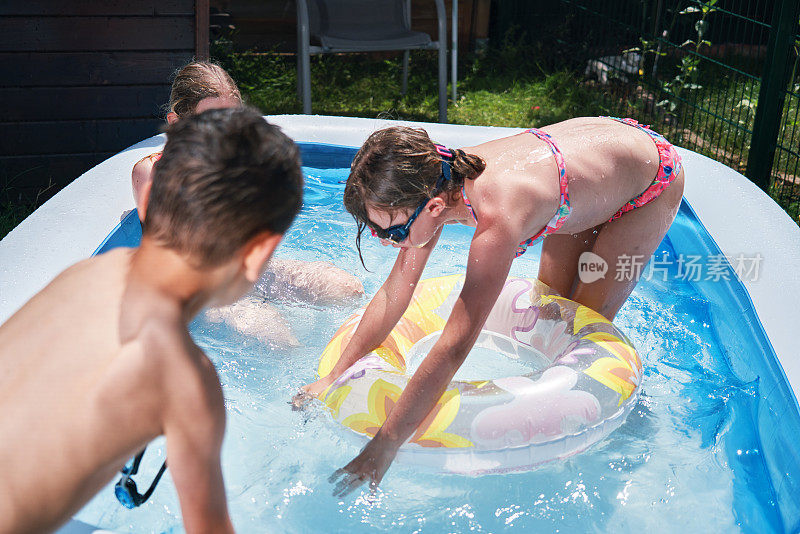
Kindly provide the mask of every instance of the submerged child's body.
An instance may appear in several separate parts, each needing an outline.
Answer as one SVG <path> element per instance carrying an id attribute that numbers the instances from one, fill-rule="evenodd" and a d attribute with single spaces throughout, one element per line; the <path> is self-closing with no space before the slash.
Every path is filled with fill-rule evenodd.
<path id="1" fill-rule="evenodd" d="M 153 438 L 165 434 L 169 469 L 178 492 L 186 532 L 231 532 L 219 458 L 225 425 L 223 396 L 214 366 L 190 338 L 186 325 L 203 307 L 227 304 L 244 295 L 260 277 L 266 263 L 301 206 L 302 178 L 297 147 L 275 127 L 267 124 L 258 113 L 243 108 L 211 111 L 171 127 L 162 162 L 157 172 L 139 249 L 118 249 L 83 261 L 64 271 L 0 327 L 0 433 L 4 438 L 0 447 L 0 532 L 37 532 L 53 530 L 114 477 L 125 462 Z M 202 220 L 190 220 L 198 210 L 214 214 Z"/>
<path id="2" fill-rule="evenodd" d="M 681 200 L 684 176 L 677 153 L 664 139 L 632 122 L 602 118 L 579 118 L 456 151 L 434 144 L 423 131 L 400 127 L 378 131 L 369 138 L 354 159 L 345 194 L 345 205 L 359 222 L 359 236 L 367 228 L 400 251 L 390 275 L 369 304 L 358 327 L 332 373 L 307 386 L 294 401 L 299 404 L 321 392 L 355 362 L 381 343 L 404 313 L 444 224 L 459 223 L 476 227 L 469 251 L 464 287 L 439 340 L 414 375 L 381 429 L 360 455 L 344 468 L 338 491 L 347 492 L 365 481 L 379 482 L 398 449 L 428 413 L 470 351 L 505 282 L 514 258 L 536 239 L 545 236 L 538 277 L 563 296 L 584 304 L 613 319 L 635 285 L 636 279 L 618 278 L 612 274 L 591 283 L 583 283 L 578 276 L 579 257 L 587 251 L 598 255 L 613 268 L 624 256 L 649 259 L 675 217 Z"/>
<path id="3" fill-rule="evenodd" d="M 215 310 L 208 319 L 217 322 L 224 322 L 246 335 L 251 335 L 268 344 L 284 346 L 296 346 L 298 342 L 292 330 L 276 308 L 265 302 L 265 297 L 274 300 L 303 301 L 322 306 L 347 304 L 364 295 L 363 285 L 356 277 L 328 262 L 319 261 L 313 262 L 275 258 L 271 262 L 264 279 L 257 288 L 257 293 L 233 305 Z M 206 110 L 241 106 L 243 102 L 239 89 L 228 73 L 217 64 L 206 62 L 193 62 L 186 65 L 175 74 L 166 119 L 170 125 L 181 119 Z M 134 165 L 132 172 L 133 195 L 140 219 L 144 219 L 146 208 L 145 198 L 152 182 L 153 168 L 160 157 L 160 152 L 144 157 Z M 255 308 L 263 311 L 261 318 Z"/>

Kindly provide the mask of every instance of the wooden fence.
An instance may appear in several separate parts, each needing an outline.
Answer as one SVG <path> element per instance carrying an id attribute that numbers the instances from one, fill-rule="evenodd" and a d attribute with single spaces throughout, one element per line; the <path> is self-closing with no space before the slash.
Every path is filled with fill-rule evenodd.
<path id="1" fill-rule="evenodd" d="M 3 107 L 0 117 L 0 196 L 14 201 L 22 197 L 39 201 L 55 192 L 92 166 L 129 145 L 159 131 L 164 115 L 161 106 L 168 100 L 170 77 L 175 69 L 195 56 L 208 56 L 208 0 L 69 0 L 4 0 L 0 5 L 0 98 Z"/>

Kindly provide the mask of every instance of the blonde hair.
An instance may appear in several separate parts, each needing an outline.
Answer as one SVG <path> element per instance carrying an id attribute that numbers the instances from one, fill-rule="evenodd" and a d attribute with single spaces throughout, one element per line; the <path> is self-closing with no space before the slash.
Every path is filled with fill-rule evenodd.
<path id="1" fill-rule="evenodd" d="M 219 65 L 212 62 L 194 61 L 177 70 L 172 85 L 168 111 L 175 113 L 182 118 L 193 114 L 199 102 L 206 98 L 215 97 L 230 97 L 242 102 L 241 94 L 236 84 L 227 72 Z"/>

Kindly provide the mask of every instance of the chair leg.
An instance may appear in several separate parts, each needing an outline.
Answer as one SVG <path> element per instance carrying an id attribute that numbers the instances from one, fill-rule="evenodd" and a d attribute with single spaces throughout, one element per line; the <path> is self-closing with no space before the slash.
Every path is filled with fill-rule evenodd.
<path id="1" fill-rule="evenodd" d="M 310 114 L 311 112 L 310 74 L 310 54 L 299 51 L 297 58 L 297 95 L 302 104 L 303 112 L 305 114 Z"/>
<path id="2" fill-rule="evenodd" d="M 302 102 L 303 96 L 303 82 L 302 84 L 303 76 L 303 72 L 302 63 L 300 58 L 300 54 L 298 54 L 296 60 L 297 58 L 296 78 L 297 76 L 296 90 L 298 102 Z"/>
<path id="3" fill-rule="evenodd" d="M 306 53 L 301 55 L 302 64 L 302 84 L 303 96 L 302 94 L 303 110 L 303 114 L 311 114 L 312 110 L 311 98 L 310 67 L 310 54 Z"/>
<path id="4" fill-rule="evenodd" d="M 439 46 L 439 123 L 447 123 L 447 55 L 446 44 L 440 39 Z"/>
<path id="5" fill-rule="evenodd" d="M 457 64 L 458 42 L 458 0 L 452 0 L 452 4 L 451 8 L 452 14 L 452 26 L 451 30 L 452 36 L 451 54 L 452 90 L 452 98 L 455 104 L 457 100 Z"/>
<path id="6" fill-rule="evenodd" d="M 309 24 L 308 7 L 305 0 L 296 0 L 297 16 L 297 37 L 298 41 L 297 54 L 297 89 L 298 99 L 302 100 L 303 114 L 311 114 L 310 77 L 310 31 Z"/>
<path id="7" fill-rule="evenodd" d="M 447 34 L 446 11 L 443 0 L 435 0 L 437 14 L 438 36 L 439 87 L 439 122 L 443 123 L 447 123 Z"/>
<path id="8" fill-rule="evenodd" d="M 402 78 L 401 95 L 405 96 L 407 92 L 409 63 L 410 51 L 405 49 L 403 56 L 403 69 Z"/>

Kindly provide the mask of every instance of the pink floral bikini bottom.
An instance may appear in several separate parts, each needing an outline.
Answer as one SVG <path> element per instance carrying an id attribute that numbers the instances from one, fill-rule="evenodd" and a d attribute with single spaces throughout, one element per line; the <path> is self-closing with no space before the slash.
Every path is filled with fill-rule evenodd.
<path id="1" fill-rule="evenodd" d="M 660 163 L 656 177 L 646 190 L 629 201 L 610 218 L 609 222 L 621 217 L 626 212 L 645 205 L 655 199 L 679 174 L 682 166 L 682 160 L 675 147 L 662 136 L 631 118 L 605 117 L 635 127 L 649 134 L 654 141 L 658 150 Z"/>

